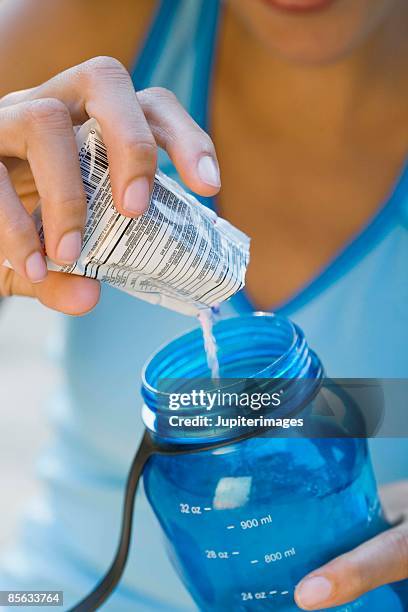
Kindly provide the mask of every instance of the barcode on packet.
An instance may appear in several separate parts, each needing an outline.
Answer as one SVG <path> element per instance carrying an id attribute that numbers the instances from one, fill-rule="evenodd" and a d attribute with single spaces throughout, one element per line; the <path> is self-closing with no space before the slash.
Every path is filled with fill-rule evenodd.
<path id="1" fill-rule="evenodd" d="M 108 161 L 106 149 L 102 141 L 97 136 L 95 130 L 90 130 L 90 136 L 86 141 L 84 146 L 80 152 L 80 165 L 83 182 L 87 200 L 88 204 L 93 196 L 96 189 L 105 177 L 108 170 Z"/>

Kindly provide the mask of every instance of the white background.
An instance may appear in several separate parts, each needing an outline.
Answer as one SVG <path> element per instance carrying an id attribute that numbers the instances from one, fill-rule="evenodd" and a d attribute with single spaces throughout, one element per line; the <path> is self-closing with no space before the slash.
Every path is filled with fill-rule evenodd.
<path id="1" fill-rule="evenodd" d="M 35 478 L 36 460 L 41 449 L 47 441 L 49 434 L 45 404 L 50 391 L 58 380 L 59 371 L 49 354 L 50 342 L 54 342 L 58 336 L 60 316 L 32 300 L 24 298 L 11 298 L 0 301 L 0 500 L 0 553 L 16 536 L 19 516 L 23 512 L 27 499 L 33 496 L 38 486 Z"/>

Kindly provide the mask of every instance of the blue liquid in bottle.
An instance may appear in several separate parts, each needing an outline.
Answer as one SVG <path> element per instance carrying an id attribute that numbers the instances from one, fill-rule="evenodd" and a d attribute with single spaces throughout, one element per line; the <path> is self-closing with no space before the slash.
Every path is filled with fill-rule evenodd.
<path id="1" fill-rule="evenodd" d="M 200 331 L 196 330 L 170 343 L 153 357 L 144 372 L 144 421 L 158 443 L 194 449 L 194 445 L 230 440 L 230 444 L 188 454 L 151 456 L 144 472 L 144 484 L 148 498 L 164 532 L 170 557 L 180 576 L 200 610 L 222 611 L 271 610 L 291 612 L 299 609 L 294 600 L 294 589 L 301 578 L 324 563 L 388 528 L 383 515 L 365 439 L 344 438 L 277 438 L 263 434 L 235 442 L 236 432 L 221 427 L 187 428 L 171 427 L 159 401 L 158 381 L 163 378 L 202 378 L 208 374 Z M 255 315 L 221 321 L 214 328 L 222 377 L 291 378 L 309 378 L 313 385 L 321 375 L 321 365 L 317 357 L 308 347 L 301 330 L 285 319 L 271 315 Z M 343 612 L 358 610 L 370 612 L 404 612 L 404 605 L 392 586 L 383 586 L 351 603 L 334 609 Z M 193 414 L 186 406 L 185 414 Z"/>

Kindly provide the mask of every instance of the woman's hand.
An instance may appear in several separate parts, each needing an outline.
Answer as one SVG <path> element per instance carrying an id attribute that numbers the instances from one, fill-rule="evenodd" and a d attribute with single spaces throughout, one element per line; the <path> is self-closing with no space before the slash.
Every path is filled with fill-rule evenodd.
<path id="1" fill-rule="evenodd" d="M 36 297 L 47 306 L 71 314 L 81 314 L 94 307 L 99 297 L 99 284 L 92 279 L 47 271 L 40 241 L 30 214 L 41 198 L 46 251 L 48 256 L 58 264 L 72 264 L 79 256 L 86 213 L 86 204 L 73 128 L 92 116 L 99 122 L 108 154 L 113 197 L 117 210 L 128 217 L 136 217 L 147 209 L 156 166 L 158 145 L 166 150 L 186 185 L 200 195 L 211 196 L 218 192 L 220 185 L 219 169 L 212 141 L 185 111 L 171 92 L 160 88 L 152 88 L 136 93 L 128 72 L 117 60 L 107 57 L 97 57 L 66 71 L 37 87 L 9 94 L 0 100 L 0 261 L 9 260 L 14 270 L 0 265 L 0 297 L 16 294 Z"/>
<path id="2" fill-rule="evenodd" d="M 408 480 L 383 487 L 381 492 L 384 506 L 388 520 L 396 526 L 368 541 L 352 551 L 340 556 L 319 569 L 314 571 L 301 581 L 296 590 L 295 598 L 299 607 L 306 610 L 313 610 L 342 605 L 354 600 L 366 592 L 379 586 L 408 578 Z"/>

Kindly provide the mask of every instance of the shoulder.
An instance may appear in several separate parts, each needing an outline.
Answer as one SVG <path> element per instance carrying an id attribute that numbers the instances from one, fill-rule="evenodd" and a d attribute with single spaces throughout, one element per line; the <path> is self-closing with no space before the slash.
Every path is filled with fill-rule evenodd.
<path id="1" fill-rule="evenodd" d="M 133 62 L 156 8 L 157 0 L 118 0 L 114 2 L 106 0 L 58 0 L 26 0 L 16 3 L 12 0 L 2 0 L 0 7 L 0 72 L 2 76 L 0 84 L 0 95 L 15 90 L 30 87 L 49 78 L 62 70 L 98 55 L 107 55 L 118 58 L 125 66 L 130 66 Z M 17 64 L 20 70 L 15 70 Z"/>

